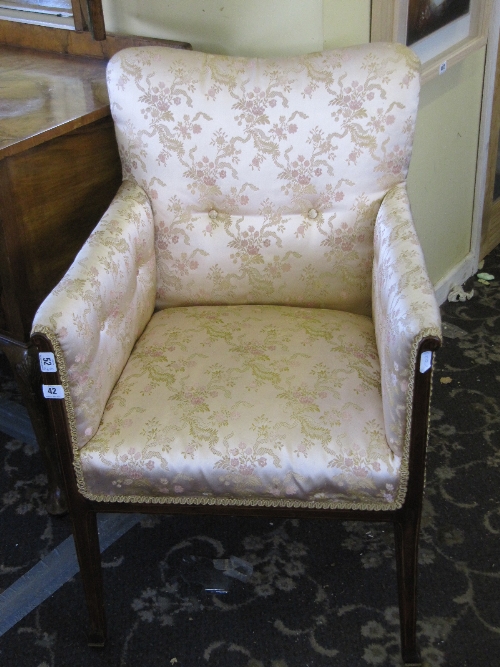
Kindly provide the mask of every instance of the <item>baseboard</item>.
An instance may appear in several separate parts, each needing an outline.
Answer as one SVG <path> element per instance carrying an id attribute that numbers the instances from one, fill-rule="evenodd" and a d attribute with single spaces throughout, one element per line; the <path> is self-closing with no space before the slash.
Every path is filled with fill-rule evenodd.
<path id="1" fill-rule="evenodd" d="M 451 269 L 448 273 L 435 284 L 435 293 L 439 306 L 445 302 L 452 287 L 463 284 L 466 280 L 476 273 L 477 269 L 477 257 L 471 252 L 458 264 Z"/>

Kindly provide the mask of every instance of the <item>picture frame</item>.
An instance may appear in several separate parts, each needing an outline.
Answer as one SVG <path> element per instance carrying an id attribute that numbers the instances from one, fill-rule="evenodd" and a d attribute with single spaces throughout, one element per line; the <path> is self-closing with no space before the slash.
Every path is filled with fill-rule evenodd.
<path id="1" fill-rule="evenodd" d="M 395 41 L 410 46 L 415 52 L 422 62 L 422 78 L 423 82 L 443 73 L 446 69 L 467 56 L 471 52 L 483 47 L 487 42 L 488 22 L 494 0 L 372 0 L 371 41 Z"/>

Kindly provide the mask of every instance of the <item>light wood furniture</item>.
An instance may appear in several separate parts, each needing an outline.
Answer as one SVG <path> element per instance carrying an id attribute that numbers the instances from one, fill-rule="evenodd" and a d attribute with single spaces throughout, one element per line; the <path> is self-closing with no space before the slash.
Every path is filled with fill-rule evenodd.
<path id="1" fill-rule="evenodd" d="M 191 45 L 187 42 L 183 42 L 130 35 L 118 35 L 110 33 L 106 33 L 105 39 L 97 42 L 89 31 L 75 31 L 60 29 L 39 25 L 26 24 L 0 20 L 0 45 L 20 47 L 75 56 L 85 56 L 98 59 L 109 59 L 118 51 L 126 47 L 152 45 L 156 45 L 185 50 L 191 50 Z"/>
<path id="2" fill-rule="evenodd" d="M 50 432 L 46 425 L 45 408 L 33 388 L 39 363 L 29 344 L 32 319 L 38 306 L 63 275 L 113 197 L 121 181 L 121 169 L 110 112 L 105 81 L 105 61 L 32 51 L 0 45 L 0 86 L 2 90 L 0 111 L 0 348 L 8 357 L 25 401 L 46 465 L 49 484 L 48 510 L 52 513 L 65 512 L 65 503 L 61 496 L 57 459 L 53 451 Z"/>

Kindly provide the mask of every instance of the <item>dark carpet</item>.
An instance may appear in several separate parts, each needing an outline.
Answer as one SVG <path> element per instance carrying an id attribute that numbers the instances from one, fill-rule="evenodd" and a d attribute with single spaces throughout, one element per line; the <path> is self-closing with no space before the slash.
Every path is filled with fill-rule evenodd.
<path id="1" fill-rule="evenodd" d="M 400 665 L 396 579 L 392 530 L 384 525 L 281 520 L 165 517 L 145 517 L 103 553 L 103 563 L 109 640 L 104 650 L 87 648 L 85 633 L 87 616 L 78 574 L 0 637 L 0 665 L 27 667 L 344 667 Z M 420 555 L 419 636 L 426 667 L 499 667 L 500 653 L 500 250 L 488 256 L 483 270 L 498 277 L 487 286 L 472 278 L 467 287 L 476 290 L 470 302 L 444 304 L 445 344 L 439 353 L 435 375 L 425 503 Z M 48 517 L 44 507 L 45 477 L 37 448 L 0 434 L 0 591 L 6 589 L 70 535 L 69 519 Z M 205 592 L 205 588 L 221 584 L 205 566 L 215 558 L 227 558 L 233 554 L 253 564 L 254 574 L 247 583 L 223 577 L 222 583 L 230 583 L 227 593 Z M 16 390 L 4 361 L 0 359 L 0 395 L 16 401 Z"/>

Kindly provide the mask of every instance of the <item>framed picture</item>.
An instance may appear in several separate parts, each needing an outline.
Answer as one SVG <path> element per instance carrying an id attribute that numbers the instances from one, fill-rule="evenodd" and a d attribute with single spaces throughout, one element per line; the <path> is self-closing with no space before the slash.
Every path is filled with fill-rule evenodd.
<path id="1" fill-rule="evenodd" d="M 452 22 L 468 14 L 470 10 L 470 0 L 409 0 L 408 6 L 407 33 L 406 44 L 411 45 Z"/>
<path id="2" fill-rule="evenodd" d="M 442 72 L 472 51 L 482 47 L 486 42 L 491 4 L 494 0 L 372 0 L 371 41 L 398 41 L 411 47 L 419 57 L 422 63 L 422 77 L 424 81 Z"/>

